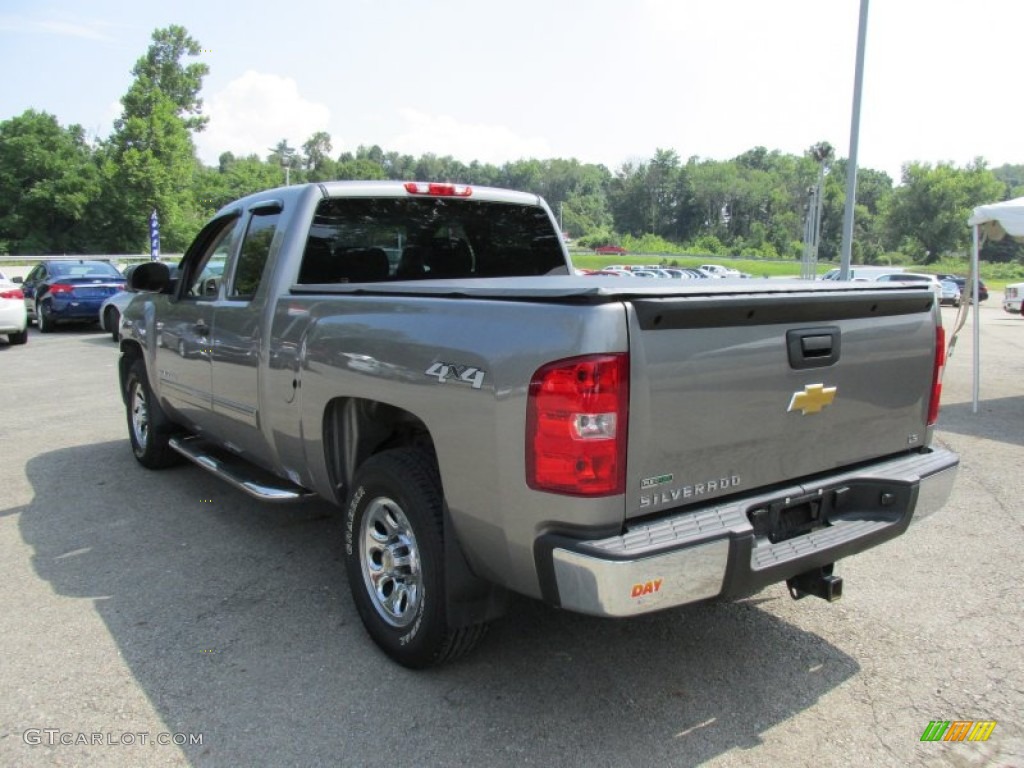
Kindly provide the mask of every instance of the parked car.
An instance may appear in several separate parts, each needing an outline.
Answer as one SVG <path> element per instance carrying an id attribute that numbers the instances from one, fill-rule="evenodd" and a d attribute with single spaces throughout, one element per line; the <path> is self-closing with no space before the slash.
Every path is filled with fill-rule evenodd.
<path id="1" fill-rule="evenodd" d="M 1024 299 L 1024 282 L 1007 285 L 1004 290 L 1004 294 L 1003 307 L 1004 311 L 1014 314 L 1019 314 L 1024 313 L 1024 302 L 1021 300 Z"/>
<path id="2" fill-rule="evenodd" d="M 734 278 L 741 277 L 741 273 L 737 270 L 719 265 L 711 264 L 706 264 L 696 268 L 711 277 L 728 278 Z"/>
<path id="3" fill-rule="evenodd" d="M 852 281 L 868 281 L 876 279 L 880 275 L 887 274 L 900 273 L 904 271 L 903 267 L 881 266 L 871 266 L 851 265 L 849 272 L 849 279 Z M 840 268 L 833 268 L 826 272 L 820 279 L 825 280 L 840 280 Z"/>
<path id="4" fill-rule="evenodd" d="M 967 284 L 967 279 L 965 276 L 951 275 L 938 275 L 940 280 L 950 280 L 956 283 L 961 291 L 961 295 L 970 300 L 972 292 L 972 287 Z M 987 300 L 989 296 L 987 288 L 982 280 L 978 280 L 978 295 L 979 301 L 983 301 Z"/>
<path id="5" fill-rule="evenodd" d="M 120 318 L 125 308 L 136 294 L 129 291 L 119 291 L 106 299 L 102 304 L 99 311 L 99 321 L 101 329 L 110 333 L 114 342 L 119 341 L 119 332 Z"/>
<path id="6" fill-rule="evenodd" d="M 106 298 L 125 289 L 125 277 L 112 265 L 106 262 L 85 260 L 51 260 L 41 262 L 32 269 L 22 283 L 25 305 L 29 318 L 34 320 L 42 333 L 52 332 L 60 321 L 81 321 L 94 322 L 98 320 L 100 306 Z"/>
<path id="7" fill-rule="evenodd" d="M 927 282 L 938 285 L 940 281 L 936 275 L 923 273 L 896 272 L 898 273 L 888 273 L 877 276 L 874 281 L 883 282 Z"/>
<path id="8" fill-rule="evenodd" d="M 602 255 L 614 254 L 619 255 L 624 254 L 628 251 L 620 246 L 612 245 L 603 245 L 605 246 L 600 246 L 594 249 L 595 253 Z"/>
<path id="9" fill-rule="evenodd" d="M 959 286 L 953 280 L 941 280 L 940 285 L 941 290 L 940 297 L 940 305 L 950 305 L 954 307 L 959 307 L 961 303 L 961 291 Z"/>
<path id="10" fill-rule="evenodd" d="M 24 300 L 24 294 L 21 288 L 0 273 L 0 334 L 6 334 L 11 345 L 21 345 L 26 343 L 28 339 L 27 323 L 28 324 Z"/>

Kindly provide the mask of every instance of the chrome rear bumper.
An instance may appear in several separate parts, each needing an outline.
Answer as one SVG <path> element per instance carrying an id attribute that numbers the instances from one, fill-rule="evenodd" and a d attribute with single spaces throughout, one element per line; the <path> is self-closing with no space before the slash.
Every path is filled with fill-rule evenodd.
<path id="1" fill-rule="evenodd" d="M 776 491 L 672 515 L 629 528 L 624 534 L 598 540 L 570 540 L 557 536 L 541 551 L 549 551 L 557 594 L 550 597 L 564 609 L 593 615 L 617 617 L 641 614 L 719 596 L 739 596 L 872 547 L 903 533 L 913 519 L 921 519 L 940 509 L 949 498 L 960 461 L 955 453 L 941 449 L 894 459 Z M 748 513 L 794 499 L 819 497 L 832 493 L 835 500 L 827 524 L 803 535 L 772 543 L 767 536 L 756 535 Z"/>

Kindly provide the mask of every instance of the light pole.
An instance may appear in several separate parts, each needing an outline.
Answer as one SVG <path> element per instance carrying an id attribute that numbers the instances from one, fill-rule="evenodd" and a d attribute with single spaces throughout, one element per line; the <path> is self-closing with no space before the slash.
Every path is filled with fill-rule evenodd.
<path id="1" fill-rule="evenodd" d="M 863 71 L 868 11 L 868 0 L 861 0 L 859 21 L 854 90 L 850 137 L 850 148 L 847 166 L 847 179 L 841 250 L 840 272 L 839 279 L 844 280 L 849 278 L 852 253 L 852 245 L 858 154 L 861 95 L 863 83 Z"/>
<path id="2" fill-rule="evenodd" d="M 288 145 L 286 140 L 282 140 L 277 147 L 271 148 L 269 151 L 273 154 L 278 154 L 280 158 L 282 167 L 284 168 L 286 175 L 286 186 L 290 186 L 290 166 L 296 150 Z"/>

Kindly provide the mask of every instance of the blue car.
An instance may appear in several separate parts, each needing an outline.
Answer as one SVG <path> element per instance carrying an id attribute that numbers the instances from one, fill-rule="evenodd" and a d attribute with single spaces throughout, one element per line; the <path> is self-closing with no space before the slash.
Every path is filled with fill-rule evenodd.
<path id="1" fill-rule="evenodd" d="M 34 267 L 23 281 L 22 286 L 29 318 L 35 321 L 40 331 L 46 333 L 53 331 L 59 322 L 68 321 L 98 322 L 100 305 L 110 296 L 125 289 L 125 278 L 116 268 L 107 262 L 86 260 L 52 260 L 41 262 Z"/>

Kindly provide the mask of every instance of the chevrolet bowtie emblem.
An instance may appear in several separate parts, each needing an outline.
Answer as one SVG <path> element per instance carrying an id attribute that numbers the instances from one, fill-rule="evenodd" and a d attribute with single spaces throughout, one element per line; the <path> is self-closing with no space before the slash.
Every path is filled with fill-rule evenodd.
<path id="1" fill-rule="evenodd" d="M 818 413 L 826 406 L 831 404 L 835 398 L 838 387 L 826 387 L 822 384 L 805 385 L 803 392 L 793 393 L 787 412 L 801 411 L 803 415 Z"/>

